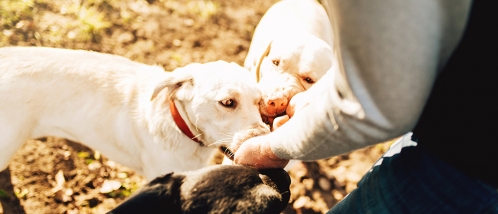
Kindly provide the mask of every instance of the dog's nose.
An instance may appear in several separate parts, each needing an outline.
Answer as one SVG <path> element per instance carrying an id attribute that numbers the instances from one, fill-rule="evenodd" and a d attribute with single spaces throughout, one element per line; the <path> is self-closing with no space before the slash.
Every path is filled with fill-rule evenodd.
<path id="1" fill-rule="evenodd" d="M 269 113 L 273 113 L 276 115 L 280 114 L 284 112 L 287 106 L 288 101 L 287 98 L 283 97 L 284 96 L 280 96 L 278 97 L 273 97 L 268 99 L 267 104 L 267 110 Z"/>

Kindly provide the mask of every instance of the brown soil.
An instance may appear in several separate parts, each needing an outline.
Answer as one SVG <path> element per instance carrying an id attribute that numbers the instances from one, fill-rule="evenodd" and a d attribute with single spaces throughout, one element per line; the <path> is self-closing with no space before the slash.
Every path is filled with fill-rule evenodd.
<path id="1" fill-rule="evenodd" d="M 26 7 L 8 5 L 4 2 L 0 3 L 0 46 L 16 45 L 23 46 L 43 46 L 91 50 L 121 55 L 143 63 L 160 65 L 169 71 L 192 62 L 204 62 L 218 60 L 233 61 L 242 65 L 248 49 L 253 30 L 264 13 L 275 1 L 257 0 L 252 1 L 240 0 L 225 1 L 219 0 L 208 1 L 138 0 L 103 0 L 59 1 L 37 0 L 27 1 L 15 0 L 11 2 L 33 2 Z M 140 175 L 107 159 L 96 152 L 75 142 L 69 142 L 63 139 L 49 137 L 42 139 L 31 140 L 16 154 L 8 169 L 0 173 L 0 214 L 41 213 L 104 213 L 119 204 L 127 196 L 143 184 L 145 180 Z M 356 184 L 389 144 L 385 143 L 348 154 L 314 162 L 301 163 L 294 166 L 290 172 L 292 180 L 290 204 L 283 213 L 324 213 L 356 187 Z M 104 191 L 117 182 L 119 189 Z"/>

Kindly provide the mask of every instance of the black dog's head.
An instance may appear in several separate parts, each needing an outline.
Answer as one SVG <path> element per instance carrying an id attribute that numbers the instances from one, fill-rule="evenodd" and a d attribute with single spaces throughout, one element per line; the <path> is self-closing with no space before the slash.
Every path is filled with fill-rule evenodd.
<path id="1" fill-rule="evenodd" d="M 184 173 L 171 173 L 155 179 L 147 184 L 136 192 L 128 199 L 114 209 L 109 212 L 113 214 L 136 213 L 245 213 L 251 214 L 262 213 L 280 213 L 287 205 L 290 198 L 290 178 L 286 171 L 282 169 L 269 169 L 257 171 L 250 167 L 230 165 L 217 165 L 208 167 L 195 171 Z"/>

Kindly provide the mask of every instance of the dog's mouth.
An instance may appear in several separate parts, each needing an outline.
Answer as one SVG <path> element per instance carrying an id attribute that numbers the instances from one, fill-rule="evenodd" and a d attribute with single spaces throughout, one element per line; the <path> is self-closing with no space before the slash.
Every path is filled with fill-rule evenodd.
<path id="1" fill-rule="evenodd" d="M 222 153 L 229 159 L 232 161 L 234 160 L 234 153 L 229 149 L 225 146 L 220 146 L 219 148 Z"/>

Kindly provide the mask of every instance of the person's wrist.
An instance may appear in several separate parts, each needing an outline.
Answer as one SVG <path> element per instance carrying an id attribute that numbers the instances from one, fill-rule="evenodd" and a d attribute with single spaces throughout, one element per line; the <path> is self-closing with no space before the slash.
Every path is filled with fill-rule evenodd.
<path id="1" fill-rule="evenodd" d="M 263 154 L 267 157 L 272 160 L 282 160 L 282 158 L 281 158 L 275 154 L 271 148 L 271 147 L 270 143 L 269 143 L 262 145 Z"/>
<path id="2" fill-rule="evenodd" d="M 262 145 L 262 150 L 263 155 L 269 159 L 269 162 L 272 163 L 270 167 L 271 168 L 284 168 L 287 164 L 289 161 L 289 160 L 281 158 L 276 154 L 275 154 L 271 148 L 271 147 L 270 143 L 265 143 L 267 144 Z"/>

